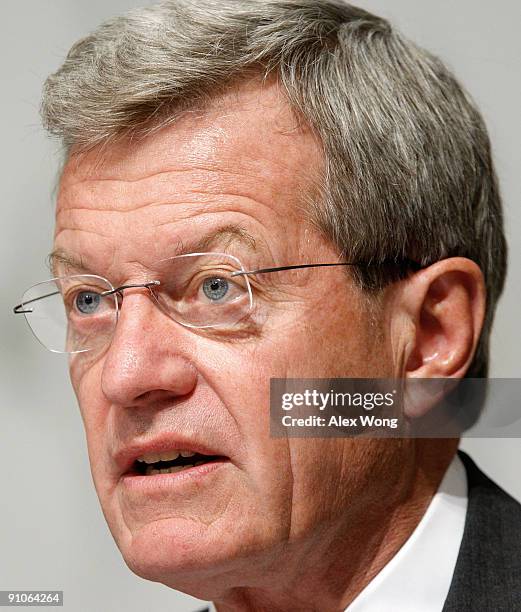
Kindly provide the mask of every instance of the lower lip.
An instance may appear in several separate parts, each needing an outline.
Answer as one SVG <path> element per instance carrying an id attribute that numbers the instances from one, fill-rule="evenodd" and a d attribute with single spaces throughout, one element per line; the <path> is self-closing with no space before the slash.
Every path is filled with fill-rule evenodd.
<path id="1" fill-rule="evenodd" d="M 197 484 L 210 475 L 231 462 L 223 459 L 214 461 L 172 473 L 147 475 L 142 475 L 134 473 L 127 473 L 122 476 L 121 481 L 124 487 L 129 491 L 152 492 L 161 489 L 170 489 L 192 484 Z"/>

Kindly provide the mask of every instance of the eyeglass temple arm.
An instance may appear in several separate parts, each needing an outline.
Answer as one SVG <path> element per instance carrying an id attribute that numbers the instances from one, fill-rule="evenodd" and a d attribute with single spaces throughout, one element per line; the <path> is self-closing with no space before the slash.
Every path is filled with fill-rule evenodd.
<path id="1" fill-rule="evenodd" d="M 231 274 L 231 276 L 248 275 L 281 271 L 293 269 L 298 269 L 316 267 L 343 266 L 353 266 L 358 264 L 341 262 L 339 263 L 330 263 L 308 264 L 293 265 L 278 267 L 268 268 L 264 268 L 248 271 L 235 272 Z"/>
<path id="2" fill-rule="evenodd" d="M 293 265 L 258 269 L 249 271 L 241 271 L 232 273 L 231 276 L 250 275 L 296 269 L 310 268 L 315 267 L 348 266 L 355 266 L 360 264 L 349 262 L 339 262 L 337 263 L 328 263 L 306 264 Z M 109 296 L 130 288 L 148 288 L 161 285 L 160 281 L 156 280 L 148 283 L 123 285 L 112 290 L 100 293 L 103 296 Z M 21 314 L 34 312 L 32 309 L 26 310 L 23 308 L 28 304 L 58 294 L 59 290 L 30 300 L 24 303 L 16 305 L 13 309 L 14 314 Z M 416 262 L 408 261 L 416 267 L 422 267 Z"/>
<path id="3" fill-rule="evenodd" d="M 338 262 L 336 263 L 328 263 L 306 264 L 284 266 L 280 267 L 264 268 L 248 271 L 235 272 L 231 274 L 232 277 L 242 275 L 250 275 L 296 269 L 319 267 L 342 266 L 358 266 L 363 265 L 367 266 L 374 265 L 376 266 L 381 264 L 363 264 L 352 262 Z M 405 260 L 403 261 L 415 269 L 421 269 L 421 265 L 411 260 Z"/>
<path id="4" fill-rule="evenodd" d="M 29 304 L 45 298 L 50 297 L 59 293 L 59 291 L 55 291 L 32 299 L 20 304 L 15 306 L 13 309 L 14 314 L 19 314 L 32 313 L 33 311 L 32 309 L 26 310 L 22 309 Z"/>

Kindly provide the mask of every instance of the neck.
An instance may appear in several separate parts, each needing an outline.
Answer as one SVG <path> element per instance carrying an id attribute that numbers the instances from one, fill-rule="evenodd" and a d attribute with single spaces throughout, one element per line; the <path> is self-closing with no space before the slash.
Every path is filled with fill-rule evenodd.
<path id="1" fill-rule="evenodd" d="M 297 610 L 301 612 L 339 612 L 344 610 L 393 557 L 408 539 L 420 521 L 438 487 L 445 472 L 457 449 L 458 440 L 417 440 L 407 463 L 396 466 L 401 476 L 386 499 L 378 498 L 368 507 L 361 508 L 357 514 L 333 526 L 323 526 L 307 541 L 289 545 L 255 587 L 241 587 L 232 589 L 215 603 L 218 612 L 272 612 Z"/>

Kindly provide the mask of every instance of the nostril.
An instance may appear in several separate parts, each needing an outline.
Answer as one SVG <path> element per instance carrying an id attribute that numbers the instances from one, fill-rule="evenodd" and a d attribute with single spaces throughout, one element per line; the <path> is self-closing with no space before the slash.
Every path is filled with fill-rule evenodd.
<path id="1" fill-rule="evenodd" d="M 154 390 L 147 391 L 136 397 L 134 401 L 138 403 L 152 403 L 158 404 L 167 401 L 171 404 L 173 399 L 177 395 L 171 391 L 164 389 L 156 389 Z"/>
<path id="2" fill-rule="evenodd" d="M 153 394 L 155 392 L 151 391 L 147 391 L 136 397 L 135 400 L 139 402 L 145 402 L 149 400 Z"/>

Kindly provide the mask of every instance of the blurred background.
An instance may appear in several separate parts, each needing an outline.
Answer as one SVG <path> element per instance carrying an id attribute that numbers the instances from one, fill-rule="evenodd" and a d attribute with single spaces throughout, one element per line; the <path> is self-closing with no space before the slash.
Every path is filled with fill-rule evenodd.
<path id="1" fill-rule="evenodd" d="M 0 515 L 0 589 L 63 589 L 66 610 L 163 611 L 190 612 L 201 606 L 199 601 L 133 575 L 126 567 L 105 524 L 91 480 L 81 420 L 67 375 L 65 358 L 47 352 L 35 342 L 22 318 L 12 316 L 12 309 L 26 287 L 49 276 L 44 259 L 51 249 L 53 221 L 53 191 L 59 159 L 56 145 L 49 141 L 40 126 L 38 112 L 42 84 L 47 75 L 58 67 L 71 45 L 105 18 L 147 2 L 127 0 L 30 0 L 2 4 L 0 45 L 4 145 L 2 151 L 0 267 L 2 282 L 0 298 L 0 379 L 1 399 L 0 456 L 2 461 Z M 490 4 L 470 0 L 426 2 L 414 0 L 365 0 L 354 3 L 391 19 L 407 36 L 441 56 L 455 72 L 479 104 L 489 127 L 503 194 L 510 251 L 507 286 L 497 312 L 493 338 L 491 377 L 521 378 L 521 334 L 518 321 L 521 292 L 521 207 L 518 200 L 521 184 L 521 132 L 518 113 L 521 106 L 521 39 L 518 35 L 521 3 L 504 0 L 492 9 Z M 482 469 L 521 501 L 521 441 L 517 439 L 472 439 L 461 442 Z"/>

